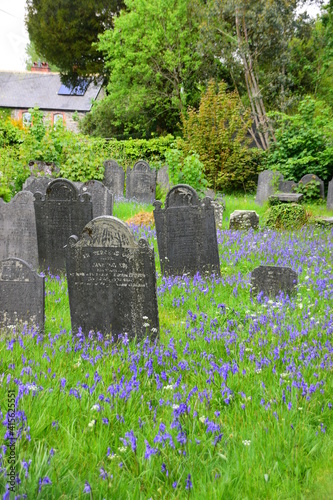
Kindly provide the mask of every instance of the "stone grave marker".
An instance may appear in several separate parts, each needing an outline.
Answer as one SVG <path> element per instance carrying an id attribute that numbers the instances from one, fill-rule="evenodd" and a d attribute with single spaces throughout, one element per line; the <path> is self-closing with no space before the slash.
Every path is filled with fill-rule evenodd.
<path id="1" fill-rule="evenodd" d="M 127 169 L 126 186 L 126 199 L 134 199 L 140 202 L 145 203 L 153 203 L 155 199 L 156 191 L 156 169 L 151 169 L 148 163 L 142 160 L 136 162 L 132 170 L 129 168 Z"/>
<path id="2" fill-rule="evenodd" d="M 160 261 L 162 273 L 173 275 L 181 275 L 188 272 L 193 275 L 198 272 L 220 273 L 219 259 L 214 212 L 211 198 L 206 197 L 201 203 L 195 190 L 187 185 L 177 185 L 170 190 L 166 197 L 164 210 L 160 201 L 155 201 L 155 207 L 154 214 Z"/>
<path id="3" fill-rule="evenodd" d="M 298 184 L 302 184 L 305 185 L 312 181 L 315 181 L 319 183 L 320 191 L 320 195 L 323 200 L 325 198 L 324 191 L 324 183 L 317 175 L 313 174 L 305 174 L 300 180 Z"/>
<path id="4" fill-rule="evenodd" d="M 115 197 L 123 199 L 124 195 L 125 173 L 122 167 L 114 160 L 107 160 L 103 163 L 105 167 L 103 183 L 106 185 L 113 195 Z"/>
<path id="5" fill-rule="evenodd" d="M 22 259 L 29 263 L 35 270 L 38 266 L 38 253 L 36 225 L 34 207 L 34 198 L 32 193 L 28 191 L 20 191 L 10 202 L 6 203 L 0 197 L 0 261 L 10 257 L 14 257 Z"/>
<path id="6" fill-rule="evenodd" d="M 333 210 L 333 178 L 328 184 L 327 201 L 327 209 L 329 210 Z"/>
<path id="7" fill-rule="evenodd" d="M 60 173 L 60 169 L 56 166 L 54 162 L 49 162 L 34 160 L 33 160 L 29 162 L 29 168 L 32 175 L 39 174 L 37 173 L 41 173 L 44 175 L 50 176 L 53 175 L 58 174 Z"/>
<path id="8" fill-rule="evenodd" d="M 283 175 L 278 172 L 274 172 L 269 170 L 265 170 L 259 174 L 258 181 L 256 198 L 255 203 L 262 204 L 269 199 L 269 196 L 273 194 L 278 190 L 280 181 L 284 180 L 283 179 Z"/>
<path id="9" fill-rule="evenodd" d="M 128 226 L 117 218 L 110 216 L 102 216 L 93 220 L 84 228 L 80 237 L 70 236 L 66 250 L 66 261 L 68 284 L 68 288 L 73 334 L 81 327 L 84 333 L 88 334 L 90 330 L 117 336 L 126 333 L 132 338 L 136 336 L 139 340 L 148 336 L 153 340 L 159 335 L 159 328 L 154 251 L 148 244 L 146 240 L 141 239 L 136 243 L 132 232 Z"/>
<path id="10" fill-rule="evenodd" d="M 246 230 L 251 228 L 254 229 L 258 229 L 259 225 L 259 215 L 255 211 L 249 210 L 236 210 L 230 214 L 229 229 L 238 230 Z"/>
<path id="11" fill-rule="evenodd" d="M 95 218 L 104 215 L 112 215 L 113 211 L 113 196 L 109 189 L 102 183 L 96 180 L 91 180 L 82 184 L 79 190 L 81 194 L 88 192 L 91 196 L 92 207 L 93 213 L 93 218 Z"/>
<path id="12" fill-rule="evenodd" d="M 40 192 L 44 195 L 46 193 L 46 189 L 49 183 L 54 179 L 50 177 L 46 176 L 34 177 L 36 176 L 31 176 L 26 179 L 26 180 L 23 185 L 23 190 L 25 191 L 29 191 L 32 193 Z"/>
<path id="13" fill-rule="evenodd" d="M 268 296 L 274 298 L 282 291 L 285 294 L 290 295 L 294 292 L 297 285 L 298 279 L 297 273 L 288 267 L 268 266 L 259 266 L 251 272 L 251 292 L 255 295 L 263 291 L 264 296 Z"/>
<path id="14" fill-rule="evenodd" d="M 157 183 L 161 185 L 163 189 L 169 190 L 170 188 L 170 183 L 168 169 L 168 165 L 165 165 L 157 171 Z"/>
<path id="15" fill-rule="evenodd" d="M 279 192 L 284 193 L 293 193 L 296 187 L 297 187 L 297 183 L 293 181 L 285 180 L 280 180 L 278 188 Z"/>
<path id="16" fill-rule="evenodd" d="M 4 260 L 0 261 L 0 326 L 5 328 L 10 327 L 20 326 L 25 325 L 38 327 L 42 332 L 44 329 L 45 291 L 44 277 L 37 274 L 28 263 L 20 259 L 14 258 Z"/>
<path id="17" fill-rule="evenodd" d="M 80 195 L 74 184 L 65 179 L 56 179 L 48 185 L 45 196 L 40 193 L 35 193 L 35 211 L 37 234 L 39 262 L 41 269 L 47 269 L 49 266 L 51 273 L 57 273 L 65 270 L 65 255 L 64 248 L 70 235 L 76 234 L 80 234 L 84 227 L 92 218 L 92 204 L 88 193 Z"/>

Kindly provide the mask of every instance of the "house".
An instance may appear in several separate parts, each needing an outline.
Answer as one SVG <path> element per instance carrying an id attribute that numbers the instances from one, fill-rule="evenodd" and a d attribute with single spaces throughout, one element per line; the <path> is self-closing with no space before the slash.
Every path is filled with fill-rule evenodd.
<path id="1" fill-rule="evenodd" d="M 13 118 L 21 120 L 22 118 L 24 124 L 29 124 L 31 117 L 29 112 L 29 108 L 38 107 L 50 120 L 53 125 L 60 119 L 70 131 L 78 131 L 78 120 L 91 110 L 92 103 L 102 97 L 102 84 L 87 80 L 82 79 L 80 85 L 74 88 L 62 84 L 59 74 L 50 71 L 47 63 L 35 63 L 30 71 L 22 72 L 18 72 L 0 71 L 0 108 L 8 108 L 12 110 L 11 114 Z"/>

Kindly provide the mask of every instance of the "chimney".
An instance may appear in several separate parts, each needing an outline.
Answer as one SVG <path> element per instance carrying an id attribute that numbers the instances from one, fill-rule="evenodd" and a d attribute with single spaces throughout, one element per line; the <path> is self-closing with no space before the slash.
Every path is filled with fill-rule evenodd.
<path id="1" fill-rule="evenodd" d="M 32 68 L 31 66 L 31 71 L 34 72 L 49 72 L 51 71 L 47 62 L 43 62 L 39 61 L 38 62 L 34 62 Z"/>

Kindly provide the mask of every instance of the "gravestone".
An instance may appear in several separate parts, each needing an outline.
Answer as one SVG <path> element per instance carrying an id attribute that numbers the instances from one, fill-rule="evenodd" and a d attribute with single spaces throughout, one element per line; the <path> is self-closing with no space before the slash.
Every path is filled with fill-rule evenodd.
<path id="1" fill-rule="evenodd" d="M 96 180 L 91 180 L 84 183 L 80 186 L 79 190 L 81 194 L 88 192 L 91 196 L 92 208 L 93 212 L 92 216 L 95 218 L 104 215 L 112 215 L 113 209 L 113 195 L 106 186 L 102 183 Z"/>
<path id="2" fill-rule="evenodd" d="M 38 266 L 38 254 L 36 225 L 34 207 L 34 198 L 32 193 L 28 191 L 20 191 L 10 202 L 6 203 L 0 197 L 0 261 L 10 257 L 14 257 L 22 259 L 29 263 L 35 270 Z"/>
<path id="3" fill-rule="evenodd" d="M 254 211 L 248 210 L 235 210 L 230 216 L 229 225 L 229 229 L 236 230 L 241 230 L 245 229 L 246 230 L 251 228 L 254 229 L 258 229 L 259 223 L 259 218 L 258 214 Z"/>
<path id="4" fill-rule="evenodd" d="M 28 263 L 20 259 L 14 258 L 4 260 L 0 261 L 0 327 L 12 327 L 25 325 L 38 327 L 42 332 L 44 329 L 45 291 L 44 277 L 37 274 Z"/>
<path id="5" fill-rule="evenodd" d="M 225 207 L 224 204 L 221 203 L 217 200 L 213 201 L 211 203 L 214 209 L 214 213 L 216 229 L 222 230 L 223 219 L 223 215 Z"/>
<path id="6" fill-rule="evenodd" d="M 161 269 L 163 274 L 180 275 L 187 273 L 194 275 L 198 272 L 220 273 L 219 259 L 214 212 L 211 199 L 206 197 L 201 203 L 195 190 L 187 185 L 177 185 L 170 190 L 166 197 L 164 210 L 160 201 L 154 201 L 154 214 Z"/>
<path id="7" fill-rule="evenodd" d="M 333 210 L 333 178 L 328 184 L 327 201 L 327 209 L 329 210 Z"/>
<path id="8" fill-rule="evenodd" d="M 137 201 L 144 203 L 151 203 L 155 200 L 156 190 L 156 169 L 151 169 L 148 163 L 142 160 L 136 162 L 132 170 L 129 168 L 127 169 L 126 186 L 126 199 L 134 199 Z"/>
<path id="9" fill-rule="evenodd" d="M 274 194 L 278 189 L 280 181 L 283 181 L 283 176 L 278 172 L 274 172 L 269 170 L 265 170 L 259 174 L 258 181 L 256 198 L 255 202 L 261 205 L 268 200 L 270 195 Z"/>
<path id="10" fill-rule="evenodd" d="M 323 200 L 325 198 L 324 191 L 324 183 L 317 175 L 313 174 L 305 174 L 300 180 L 298 184 L 308 185 L 306 184 L 310 183 L 308 182 L 315 181 L 319 183 L 320 191 L 320 195 Z"/>
<path id="11" fill-rule="evenodd" d="M 295 188 L 297 187 L 297 183 L 293 181 L 283 180 L 282 179 L 279 183 L 279 187 L 278 188 L 279 192 L 284 193 L 290 193 L 294 192 Z"/>
<path id="12" fill-rule="evenodd" d="M 90 195 L 86 193 L 81 195 L 73 184 L 69 181 L 65 179 L 56 179 L 48 185 L 45 196 L 40 193 L 35 193 L 35 211 L 37 234 L 39 262 L 41 269 L 46 269 L 49 267 L 51 273 L 57 273 L 65 270 L 65 256 L 64 247 L 67 243 L 68 238 L 73 234 L 80 234 L 84 227 L 92 218 L 92 204 L 90 200 Z"/>
<path id="13" fill-rule="evenodd" d="M 31 176 L 26 179 L 26 180 L 23 185 L 23 190 L 25 191 L 29 191 L 32 193 L 40 192 L 44 195 L 46 193 L 46 189 L 48 185 L 53 179 L 53 178 L 46 176 L 34 177 L 36 176 Z"/>
<path id="14" fill-rule="evenodd" d="M 158 336 L 159 326 L 156 287 L 156 276 L 154 250 L 148 246 L 147 240 L 141 239 L 136 243 L 132 232 L 125 223 L 112 216 L 102 216 L 91 221 L 84 229 L 80 238 L 73 236 L 69 238 L 66 250 L 66 261 L 69 299 L 73 334 L 81 327 L 84 333 L 88 334 L 90 330 L 99 331 L 104 334 L 120 335 L 126 333 L 133 339 L 136 335 L 139 340 L 148 336 L 153 340 Z"/>
<path id="15" fill-rule="evenodd" d="M 122 167 L 114 160 L 107 160 L 103 163 L 105 167 L 104 178 L 103 182 L 113 195 L 115 197 L 123 199 L 124 195 L 125 173 Z"/>
<path id="16" fill-rule="evenodd" d="M 290 296 L 295 290 L 298 280 L 297 273 L 288 267 L 266 266 L 258 266 L 251 274 L 251 293 L 256 295 L 263 291 L 263 295 L 275 298 L 281 291 Z"/>
<path id="17" fill-rule="evenodd" d="M 60 169 L 56 166 L 54 162 L 49 162 L 33 160 L 29 162 L 29 168 L 32 175 L 35 175 L 41 173 L 44 175 L 51 176 L 60 173 Z"/>
<path id="18" fill-rule="evenodd" d="M 163 189 L 169 190 L 170 188 L 170 183 L 168 169 L 168 165 L 165 165 L 157 171 L 157 183 L 162 186 Z"/>
<path id="19" fill-rule="evenodd" d="M 299 203 L 302 199 L 304 194 L 300 193 L 277 193 L 275 194 L 270 196 L 269 199 L 271 202 L 290 203 Z"/>

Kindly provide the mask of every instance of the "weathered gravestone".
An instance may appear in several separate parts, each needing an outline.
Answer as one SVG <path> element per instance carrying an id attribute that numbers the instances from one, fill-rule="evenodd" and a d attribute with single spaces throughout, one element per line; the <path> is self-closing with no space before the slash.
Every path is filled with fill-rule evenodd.
<path id="1" fill-rule="evenodd" d="M 158 336 L 159 328 L 154 250 L 148 246 L 147 240 L 142 239 L 136 244 L 133 234 L 127 225 L 115 217 L 103 216 L 92 220 L 84 229 L 80 238 L 73 236 L 69 238 L 66 253 L 68 288 L 73 334 L 81 327 L 86 335 L 92 330 L 107 334 L 117 335 L 127 333 L 129 337 L 141 339 L 147 336 L 154 339 Z"/>
<path id="2" fill-rule="evenodd" d="M 295 290 L 298 280 L 297 273 L 288 267 L 266 266 L 259 266 L 251 272 L 251 293 L 256 295 L 263 291 L 263 295 L 275 298 L 281 292 L 290 296 Z"/>
<path id="3" fill-rule="evenodd" d="M 33 160 L 29 162 L 29 168 L 32 175 L 39 174 L 37 173 L 42 173 L 43 175 L 47 175 L 49 176 L 60 173 L 60 169 L 56 166 L 54 162 L 49 162 L 34 160 Z"/>
<path id="4" fill-rule="evenodd" d="M 157 171 L 157 183 L 162 186 L 163 189 L 169 190 L 170 188 L 170 183 L 168 169 L 168 165 L 165 165 Z"/>
<path id="5" fill-rule="evenodd" d="M 65 256 L 64 247 L 67 243 L 68 238 L 73 234 L 80 234 L 84 227 L 92 218 L 92 204 L 90 200 L 90 195 L 87 193 L 80 195 L 73 183 L 65 179 L 56 179 L 48 185 L 45 196 L 40 193 L 35 193 L 35 212 L 37 232 L 39 264 L 42 269 L 50 268 L 50 272 L 54 273 L 64 271 L 65 269 Z"/>
<path id="6" fill-rule="evenodd" d="M 0 261 L 0 327 L 14 327 L 18 325 L 26 324 L 29 326 L 38 326 L 40 330 L 44 329 L 45 292 L 44 277 L 38 275 L 24 260 L 12 258 Z"/>
<path id="7" fill-rule="evenodd" d="M 220 270 L 214 211 L 211 198 L 206 198 L 200 203 L 196 190 L 187 185 L 177 185 L 170 190 L 166 197 L 164 210 L 160 201 L 155 201 L 155 207 L 154 214 L 160 262 L 162 273 L 174 275 L 181 275 L 185 273 L 210 272 L 219 274 Z"/>
<path id="8" fill-rule="evenodd" d="M 278 191 L 281 193 L 290 193 L 294 192 L 297 186 L 297 183 L 293 181 L 285 180 L 280 180 L 278 188 Z"/>
<path id="9" fill-rule="evenodd" d="M 107 160 L 103 163 L 105 167 L 103 183 L 106 185 L 114 196 L 123 199 L 124 195 L 125 173 L 122 167 L 114 160 Z"/>
<path id="10" fill-rule="evenodd" d="M 148 163 L 142 160 L 136 162 L 132 170 L 129 168 L 127 169 L 126 186 L 126 199 L 134 199 L 137 201 L 144 203 L 151 203 L 155 200 L 156 190 L 156 169 L 151 169 Z"/>
<path id="11" fill-rule="evenodd" d="M 81 194 L 86 193 L 86 192 L 90 194 L 91 198 L 93 214 L 93 218 L 95 218 L 104 215 L 112 215 L 113 209 L 113 196 L 109 189 L 102 183 L 96 180 L 91 180 L 82 184 L 79 190 Z"/>
<path id="12" fill-rule="evenodd" d="M 325 198 L 324 191 L 324 183 L 317 175 L 313 174 L 305 174 L 300 180 L 298 184 L 302 184 L 305 186 L 311 182 L 315 182 L 319 184 L 320 192 L 320 196 L 323 200 Z"/>
<path id="13" fill-rule="evenodd" d="M 46 193 L 46 189 L 48 185 L 53 179 L 53 178 L 46 176 L 34 177 L 36 176 L 31 176 L 26 179 L 26 180 L 23 185 L 23 190 L 25 191 L 29 191 L 32 193 L 40 192 L 44 195 Z"/>
<path id="14" fill-rule="evenodd" d="M 265 170 L 259 174 L 258 181 L 256 198 L 255 203 L 262 204 L 269 199 L 269 197 L 277 191 L 279 187 L 279 183 L 283 180 L 283 176 L 278 172 L 274 172 L 269 170 Z"/>
<path id="15" fill-rule="evenodd" d="M 333 210 L 333 178 L 328 184 L 327 201 L 327 209 L 329 210 Z"/>
<path id="16" fill-rule="evenodd" d="M 258 229 L 259 223 L 259 218 L 258 214 L 254 211 L 248 210 L 236 210 L 230 214 L 229 229 L 237 230 L 241 230 L 245 229 L 246 230 L 251 228 L 254 229 Z"/>
<path id="17" fill-rule="evenodd" d="M 38 255 L 36 225 L 34 209 L 33 194 L 27 191 L 20 191 L 9 203 L 5 203 L 0 197 L 0 260 L 12 257 L 20 258 L 28 262 L 32 267 L 36 269 L 38 265 Z"/>

